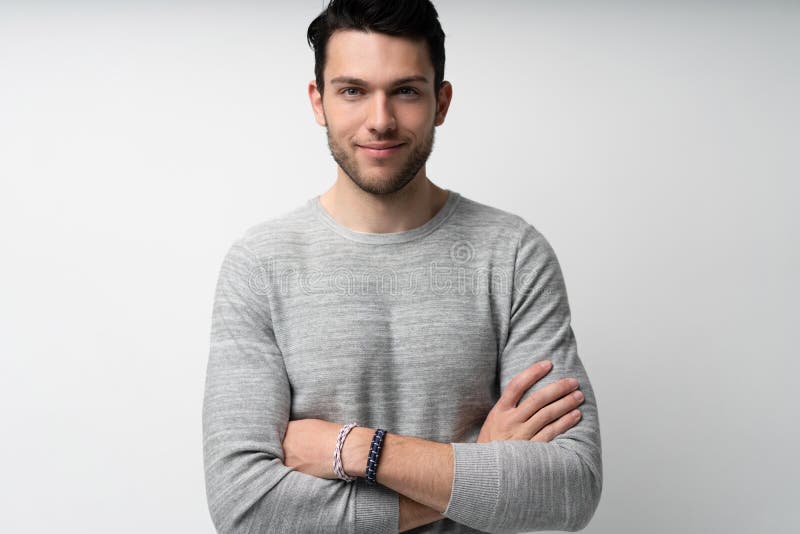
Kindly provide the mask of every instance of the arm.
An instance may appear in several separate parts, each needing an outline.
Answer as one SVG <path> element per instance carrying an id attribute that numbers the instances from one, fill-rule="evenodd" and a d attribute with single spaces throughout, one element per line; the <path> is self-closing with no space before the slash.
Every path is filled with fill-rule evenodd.
<path id="1" fill-rule="evenodd" d="M 283 532 L 397 532 L 399 503 L 397 494 L 385 488 L 366 486 L 363 480 L 348 484 L 339 480 L 325 480 L 296 471 L 283 464 L 284 454 L 281 444 L 288 424 L 291 406 L 291 390 L 280 350 L 275 342 L 267 297 L 249 282 L 258 269 L 257 259 L 240 239 L 231 247 L 222 264 L 215 294 L 202 416 L 203 444 L 206 489 L 210 514 L 217 530 L 223 534 Z"/>
<path id="2" fill-rule="evenodd" d="M 438 512 L 445 509 L 450 496 L 453 479 L 453 452 L 450 444 L 434 442 L 411 436 L 404 436 L 387 432 L 384 438 L 376 478 L 378 483 Z M 356 427 L 350 433 L 345 441 L 342 453 L 343 466 L 347 474 L 351 476 L 365 477 L 367 460 L 373 435 L 376 428 Z"/>
<path id="3" fill-rule="evenodd" d="M 514 376 L 536 361 L 550 360 L 553 365 L 552 371 L 522 395 L 522 402 L 533 393 L 564 378 L 576 378 L 585 399 L 581 406 L 582 418 L 576 425 L 549 442 L 516 440 L 485 443 L 452 443 L 455 459 L 453 492 L 444 515 L 460 523 L 489 532 L 524 532 L 546 530 L 576 531 L 586 527 L 594 514 L 600 499 L 602 488 L 601 442 L 597 406 L 594 391 L 577 352 L 577 344 L 572 328 L 566 287 L 556 254 L 544 236 L 528 223 L 521 221 L 509 315 L 508 336 L 500 350 L 499 369 L 500 389 L 504 391 Z"/>
<path id="4" fill-rule="evenodd" d="M 284 456 L 283 464 L 302 473 L 323 479 L 339 480 L 332 466 L 332 452 L 335 448 L 342 425 L 337 423 L 320 419 L 310 419 L 289 420 L 282 445 Z M 342 458 L 344 469 L 353 477 L 358 471 L 363 479 L 365 472 L 366 460 L 374 429 L 356 427 L 350 431 L 343 447 Z M 394 525 L 394 532 L 401 532 L 440 520 L 444 518 L 441 514 L 430 508 L 403 495 L 399 495 L 399 524 Z M 360 470 L 353 466 L 360 465 Z M 443 446 L 449 449 L 448 444 Z M 384 486 L 371 486 L 376 488 Z"/>
<path id="5" fill-rule="evenodd" d="M 444 516 L 438 512 L 401 494 L 399 497 L 399 532 L 403 532 L 444 519 Z"/>
<path id="6" fill-rule="evenodd" d="M 543 530 L 579 530 L 587 525 L 598 505 L 602 488 L 601 445 L 596 401 L 589 379 L 577 354 L 577 345 L 570 323 L 570 313 L 564 281 L 556 255 L 544 237 L 525 222 L 521 230 L 515 267 L 514 288 L 511 298 L 508 335 L 499 359 L 500 386 L 503 391 L 513 377 L 535 361 L 547 359 L 553 363 L 553 371 L 523 395 L 522 400 L 549 384 L 568 377 L 577 378 L 585 399 L 581 409 L 583 416 L 579 423 L 550 442 L 519 440 L 442 444 L 411 437 L 386 434 L 377 475 L 378 482 L 397 492 L 443 513 L 445 517 L 476 529 L 488 532 L 523 532 Z M 350 446 L 352 463 L 344 466 L 349 474 L 363 477 L 372 429 L 353 429 L 359 431 L 344 443 Z"/>

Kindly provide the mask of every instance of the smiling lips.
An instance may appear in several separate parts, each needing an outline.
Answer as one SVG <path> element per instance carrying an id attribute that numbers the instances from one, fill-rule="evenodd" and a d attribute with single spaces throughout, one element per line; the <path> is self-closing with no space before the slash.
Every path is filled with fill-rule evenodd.
<path id="1" fill-rule="evenodd" d="M 398 152 L 403 143 L 398 144 L 388 143 L 375 143 L 377 144 L 360 145 L 356 145 L 361 149 L 369 156 L 380 158 L 390 156 Z"/>

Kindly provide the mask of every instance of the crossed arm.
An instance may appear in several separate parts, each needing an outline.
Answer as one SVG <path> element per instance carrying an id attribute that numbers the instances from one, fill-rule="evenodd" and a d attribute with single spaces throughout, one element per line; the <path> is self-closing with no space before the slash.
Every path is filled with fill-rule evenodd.
<path id="1" fill-rule="evenodd" d="M 399 494 L 399 531 L 401 532 L 442 519 L 452 493 L 454 462 L 452 445 L 387 432 L 384 439 L 377 474 L 377 482 Z M 529 388 L 548 373 L 552 363 L 546 361 L 528 368 L 514 378 L 483 424 L 477 443 L 501 439 L 519 439 L 548 442 L 579 422 L 574 408 L 582 402 L 583 396 L 575 380 L 563 380 L 548 386 L 520 404 L 520 399 Z M 285 464 L 308 474 L 324 478 L 336 478 L 331 465 L 332 451 L 337 439 L 340 425 L 317 419 L 305 419 L 289 422 L 283 444 Z M 364 477 L 372 437 L 375 429 L 355 427 L 349 433 L 342 449 L 342 461 L 345 472 L 351 476 Z"/>
<path id="2" fill-rule="evenodd" d="M 206 487 L 212 519 L 220 532 L 322 531 L 387 532 L 435 521 L 443 516 L 476 529 L 491 532 L 518 532 L 536 530 L 578 530 L 587 524 L 598 504 L 602 483 L 599 428 L 594 394 L 577 354 L 560 269 L 547 242 L 529 226 L 519 246 L 518 261 L 535 275 L 519 281 L 522 291 L 512 304 L 508 334 L 499 363 L 500 390 L 505 392 L 512 378 L 538 359 L 551 358 L 555 369 L 541 384 L 570 376 L 577 378 L 586 397 L 583 422 L 550 443 L 511 438 L 481 443 L 436 443 L 409 436 L 387 435 L 378 470 L 379 485 L 371 488 L 306 474 L 302 468 L 293 467 L 284 442 L 296 421 L 290 421 L 291 390 L 264 299 L 247 285 L 249 272 L 257 266 L 253 254 L 242 242 L 234 245 L 224 260 L 216 293 L 203 413 Z M 355 429 L 346 442 L 343 457 L 348 473 L 362 476 L 372 429 Z M 332 426 L 333 441 L 321 440 L 320 454 L 332 475 L 331 455 L 340 424 L 322 422 Z"/>
<path id="3" fill-rule="evenodd" d="M 384 439 L 377 475 L 377 482 L 400 494 L 399 532 L 445 518 L 440 512 L 444 512 L 449 501 L 452 489 L 454 461 L 451 445 L 433 442 L 418 438 L 387 433 Z M 345 470 L 350 476 L 365 477 L 365 468 L 374 429 L 357 427 L 353 429 L 345 442 L 350 447 L 343 450 L 343 462 Z"/>
<path id="4" fill-rule="evenodd" d="M 399 524 L 400 532 L 443 518 L 440 512 L 446 509 L 452 488 L 453 474 L 453 455 L 451 445 L 388 432 L 384 438 L 377 476 L 377 482 L 399 494 Z M 317 419 L 305 419 L 289 422 L 283 444 L 285 465 L 307 474 L 325 479 L 337 479 L 332 467 L 333 451 L 341 425 Z M 348 433 L 342 452 L 342 461 L 345 472 L 350 476 L 365 477 L 366 464 L 374 429 L 363 427 L 355 427 Z"/>

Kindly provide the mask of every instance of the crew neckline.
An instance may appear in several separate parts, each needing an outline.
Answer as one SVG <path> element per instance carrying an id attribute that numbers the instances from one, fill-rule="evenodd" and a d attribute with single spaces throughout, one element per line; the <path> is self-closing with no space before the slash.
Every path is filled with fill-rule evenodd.
<path id="1" fill-rule="evenodd" d="M 320 201 L 320 194 L 314 197 L 308 201 L 318 218 L 327 226 L 340 235 L 350 240 L 364 243 L 379 244 L 403 243 L 424 237 L 432 232 L 442 224 L 454 211 L 461 197 L 458 192 L 447 189 L 448 197 L 445 203 L 433 217 L 420 226 L 400 232 L 378 233 L 362 232 L 354 230 L 340 224 L 325 210 Z"/>

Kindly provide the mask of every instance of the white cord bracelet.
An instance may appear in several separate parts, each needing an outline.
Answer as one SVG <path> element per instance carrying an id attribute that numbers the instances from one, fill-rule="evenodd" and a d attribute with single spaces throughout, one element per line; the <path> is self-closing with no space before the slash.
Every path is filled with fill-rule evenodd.
<path id="1" fill-rule="evenodd" d="M 357 477 L 351 477 L 345 473 L 342 465 L 341 456 L 341 452 L 346 438 L 351 429 L 359 425 L 355 421 L 342 427 L 339 433 L 334 454 L 334 458 L 333 469 L 338 478 L 348 482 L 351 482 L 357 479 Z"/>

